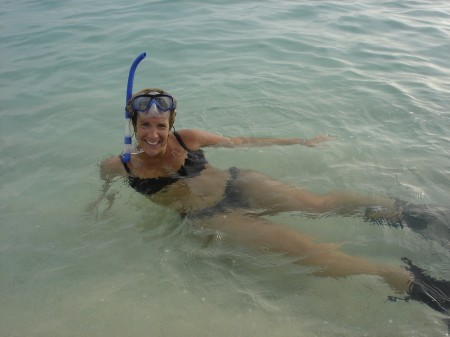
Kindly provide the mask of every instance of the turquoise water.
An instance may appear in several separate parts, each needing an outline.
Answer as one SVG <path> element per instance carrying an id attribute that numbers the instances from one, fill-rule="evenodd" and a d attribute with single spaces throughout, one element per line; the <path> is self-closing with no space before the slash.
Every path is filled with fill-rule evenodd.
<path id="1" fill-rule="evenodd" d="M 122 151 L 125 86 L 131 61 L 142 51 L 148 52 L 135 77 L 135 87 L 162 87 L 174 94 L 179 103 L 176 127 L 204 128 L 222 134 L 279 137 L 312 137 L 318 134 L 336 135 L 338 139 L 321 148 L 298 147 L 207 150 L 208 159 L 217 167 L 237 166 L 256 169 L 278 179 L 321 193 L 336 189 L 349 189 L 364 193 L 393 195 L 412 202 L 450 205 L 450 63 L 450 6 L 447 1 L 224 1 L 18 1 L 4 0 L 0 6 L 0 304 L 0 336 L 415 336 L 441 336 L 447 333 L 439 314 L 418 303 L 385 302 L 394 291 L 377 278 L 366 276 L 337 279 L 315 278 L 283 257 L 263 255 L 219 242 L 205 248 L 175 215 L 152 204 L 118 181 L 116 200 L 108 212 L 104 203 L 96 215 L 85 210 L 99 192 L 98 162 Z M 295 212 L 272 218 L 327 242 L 346 242 L 345 252 L 399 265 L 405 255 L 435 276 L 450 279 L 450 251 L 439 243 L 411 232 L 372 226 L 355 217 L 327 217 L 311 219 Z"/>

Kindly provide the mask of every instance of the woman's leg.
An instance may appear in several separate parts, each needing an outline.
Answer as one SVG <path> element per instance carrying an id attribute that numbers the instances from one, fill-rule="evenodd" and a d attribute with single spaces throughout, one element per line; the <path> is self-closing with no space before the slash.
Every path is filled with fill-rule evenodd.
<path id="1" fill-rule="evenodd" d="M 323 213 L 333 211 L 340 214 L 351 214 L 359 210 L 364 212 L 364 218 L 372 224 L 383 225 L 400 228 L 406 227 L 428 238 L 440 243 L 443 247 L 450 248 L 450 209 L 433 205 L 416 205 L 393 198 L 362 195 L 347 191 L 333 191 L 323 195 L 306 191 L 302 189 L 273 179 L 261 173 L 249 170 L 241 170 L 233 182 L 233 186 L 245 199 L 249 207 L 260 211 L 259 214 L 273 214 L 290 211 L 303 211 L 313 213 Z M 426 231 L 430 226 L 432 224 L 432 230 Z"/>
<path id="2" fill-rule="evenodd" d="M 306 191 L 302 189 L 273 179 L 261 173 L 249 170 L 241 170 L 234 182 L 235 187 L 240 191 L 249 202 L 251 208 L 262 209 L 267 210 L 267 213 L 274 213 L 290 211 L 305 211 L 315 213 L 320 213 L 332 211 L 336 211 L 342 214 L 350 213 L 362 207 L 373 206 L 380 206 L 389 209 L 395 210 L 394 200 L 384 197 L 366 196 L 346 191 L 335 191 L 322 195 Z"/>
<path id="3" fill-rule="evenodd" d="M 382 277 L 387 284 L 397 291 L 407 293 L 410 299 L 424 303 L 433 309 L 448 316 L 450 309 L 450 282 L 445 280 L 438 280 L 429 276 L 421 269 L 414 265 L 407 259 L 402 260 L 408 265 L 402 268 L 378 264 L 366 259 L 351 256 L 338 250 L 339 245 L 327 243 L 316 243 L 311 238 L 285 226 L 272 223 L 265 219 L 247 214 L 244 210 L 231 213 L 224 213 L 209 217 L 193 220 L 193 225 L 218 230 L 225 234 L 224 239 L 266 252 L 275 252 L 284 253 L 290 256 L 297 257 L 296 263 L 303 265 L 322 267 L 313 275 L 325 277 L 343 277 L 362 274 L 375 275 Z M 450 320 L 446 323 L 450 326 Z"/>
<path id="4" fill-rule="evenodd" d="M 314 275 L 326 277 L 342 277 L 361 274 L 376 275 L 380 276 L 390 285 L 399 291 L 407 291 L 411 278 L 410 273 L 403 269 L 381 265 L 362 258 L 351 256 L 337 249 L 341 245 L 329 243 L 316 243 L 309 237 L 283 225 L 273 223 L 265 219 L 247 214 L 244 209 L 230 213 L 224 213 L 201 219 L 193 220 L 193 226 L 218 230 L 223 233 L 226 240 L 265 252 L 273 252 L 284 253 L 293 257 L 298 257 L 296 263 L 307 266 L 314 266 L 321 267 Z"/>

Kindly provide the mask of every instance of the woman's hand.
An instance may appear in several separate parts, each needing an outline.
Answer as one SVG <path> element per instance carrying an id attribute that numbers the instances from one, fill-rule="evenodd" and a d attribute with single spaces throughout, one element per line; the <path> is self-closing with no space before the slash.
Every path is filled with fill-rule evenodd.
<path id="1" fill-rule="evenodd" d="M 319 135 L 315 137 L 310 139 L 306 139 L 302 140 L 301 144 L 307 146 L 312 147 L 319 146 L 323 146 L 326 145 L 321 143 L 325 142 L 335 140 L 338 138 L 334 136 L 321 135 Z"/>

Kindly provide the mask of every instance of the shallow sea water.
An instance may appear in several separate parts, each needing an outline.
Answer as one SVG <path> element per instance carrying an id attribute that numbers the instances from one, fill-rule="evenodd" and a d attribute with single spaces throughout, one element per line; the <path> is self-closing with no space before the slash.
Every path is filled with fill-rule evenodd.
<path id="1" fill-rule="evenodd" d="M 334 279 L 311 277 L 311 269 L 295 266 L 283 256 L 265 255 L 218 241 L 206 247 L 176 215 L 152 204 L 119 181 L 115 182 L 116 200 L 107 213 L 103 204 L 95 215 L 85 210 L 99 192 L 98 162 L 122 150 L 124 98 L 129 66 L 138 53 L 148 52 L 136 73 L 135 88 L 162 87 L 175 95 L 179 103 L 176 128 L 202 128 L 232 136 L 305 137 L 328 133 L 339 138 L 320 148 L 288 147 L 206 150 L 210 163 L 224 169 L 232 165 L 255 169 L 281 180 L 321 193 L 336 189 L 350 189 L 362 193 L 391 195 L 416 203 L 450 205 L 450 62 L 450 6 L 448 1 L 208 1 L 2 1 L 0 11 L 0 336 L 37 336 L 441 336 L 448 333 L 440 315 L 421 303 L 385 300 L 394 292 L 378 278 L 367 276 Z M 312 219 L 295 212 L 271 218 L 327 242 L 345 242 L 345 252 L 398 266 L 405 255 L 434 276 L 450 279 L 449 240 L 438 231 L 428 238 L 409 231 L 368 225 L 361 218 L 331 216 Z"/>

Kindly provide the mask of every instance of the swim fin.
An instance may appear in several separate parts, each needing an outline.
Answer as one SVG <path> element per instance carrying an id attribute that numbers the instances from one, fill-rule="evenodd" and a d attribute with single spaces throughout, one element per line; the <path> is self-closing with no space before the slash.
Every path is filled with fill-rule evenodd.
<path id="1" fill-rule="evenodd" d="M 397 228 L 404 228 L 406 227 L 418 232 L 428 228 L 430 224 L 440 224 L 447 228 L 450 232 L 450 209 L 434 205 L 419 205 L 406 202 L 399 199 L 395 199 L 395 209 L 389 209 L 377 206 L 367 207 L 365 211 L 364 218 L 365 220 L 378 225 L 386 225 Z"/>
<path id="2" fill-rule="evenodd" d="M 402 258 L 402 261 L 408 266 L 404 267 L 413 275 L 414 279 L 409 288 L 407 300 L 411 299 L 417 301 L 427 304 L 431 308 L 446 315 L 448 317 L 444 321 L 450 332 L 450 281 L 444 280 L 438 280 L 426 274 L 424 270 L 414 264 L 407 258 Z"/>

